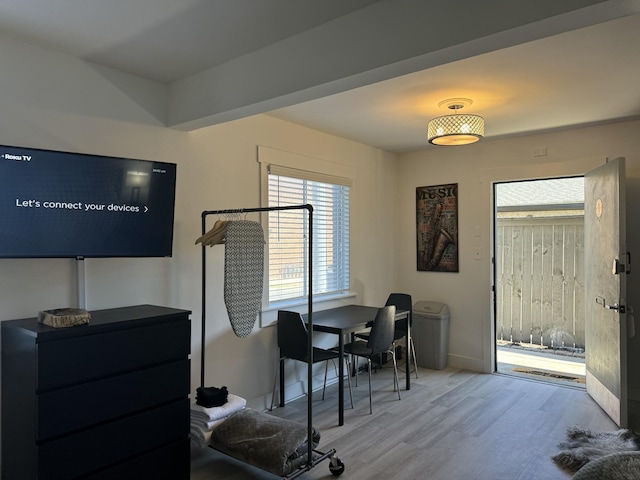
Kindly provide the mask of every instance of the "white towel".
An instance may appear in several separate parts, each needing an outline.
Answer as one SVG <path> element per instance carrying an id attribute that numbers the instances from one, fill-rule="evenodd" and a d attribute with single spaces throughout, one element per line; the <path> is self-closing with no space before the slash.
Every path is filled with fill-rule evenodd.
<path id="1" fill-rule="evenodd" d="M 190 425 L 198 428 L 205 431 L 209 431 L 213 429 L 217 425 L 227 418 L 227 417 L 211 421 L 207 421 L 203 419 L 196 416 L 192 416 L 190 420 Z"/>
<path id="2" fill-rule="evenodd" d="M 205 447 L 209 445 L 212 433 L 212 430 L 207 431 L 203 430 L 197 426 L 191 425 L 190 432 L 190 439 L 192 444 L 199 447 Z M 221 424 L 224 420 L 224 419 L 218 420 Z"/>
<path id="3" fill-rule="evenodd" d="M 228 402 L 218 407 L 205 407 L 195 404 L 191 405 L 191 415 L 192 419 L 197 419 L 205 422 L 209 422 L 223 418 L 224 418 L 246 407 L 246 399 L 233 394 L 228 394 L 227 401 Z"/>
<path id="4" fill-rule="evenodd" d="M 201 413 L 192 411 L 192 414 L 190 422 L 190 438 L 193 445 L 200 447 L 205 447 L 209 445 L 212 433 L 215 428 L 226 420 L 229 416 L 210 421 L 201 420 L 198 414 Z M 194 417 L 194 413 L 197 415 Z"/>

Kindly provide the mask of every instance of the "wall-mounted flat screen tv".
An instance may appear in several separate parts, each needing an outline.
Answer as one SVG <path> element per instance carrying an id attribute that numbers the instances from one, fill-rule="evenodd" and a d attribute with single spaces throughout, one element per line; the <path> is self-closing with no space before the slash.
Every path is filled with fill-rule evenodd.
<path id="1" fill-rule="evenodd" d="M 172 255 L 176 171 L 176 165 L 170 163 L 6 146 L 0 146 L 0 258 L 14 258 L 167 257 Z"/>

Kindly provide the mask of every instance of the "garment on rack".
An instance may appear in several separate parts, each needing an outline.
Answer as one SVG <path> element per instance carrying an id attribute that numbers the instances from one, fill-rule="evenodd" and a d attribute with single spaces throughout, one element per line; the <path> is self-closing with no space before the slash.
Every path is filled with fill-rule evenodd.
<path id="1" fill-rule="evenodd" d="M 203 246 L 212 246 L 220 244 L 224 244 L 226 239 L 226 233 L 228 225 L 231 222 L 227 220 L 217 220 L 211 230 L 197 239 L 195 243 L 202 243 Z"/>
<path id="2" fill-rule="evenodd" d="M 263 230 L 260 223 L 253 221 L 242 220 L 229 222 L 226 231 L 225 255 L 224 301 L 234 333 L 239 337 L 246 337 L 251 333 L 262 301 L 264 266 L 264 247 L 265 243 Z"/>

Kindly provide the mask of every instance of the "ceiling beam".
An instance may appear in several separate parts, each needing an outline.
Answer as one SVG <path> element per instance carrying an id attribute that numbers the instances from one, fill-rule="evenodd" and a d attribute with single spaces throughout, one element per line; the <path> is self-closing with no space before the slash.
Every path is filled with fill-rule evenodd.
<path id="1" fill-rule="evenodd" d="M 511 0 L 454 0 L 446 1 L 384 0 L 360 10 L 236 59 L 170 84 L 168 91 L 168 125 L 173 128 L 192 130 L 308 101 L 436 66 L 640 12 L 640 0 L 537 0 L 533 2 L 515 2 Z"/>

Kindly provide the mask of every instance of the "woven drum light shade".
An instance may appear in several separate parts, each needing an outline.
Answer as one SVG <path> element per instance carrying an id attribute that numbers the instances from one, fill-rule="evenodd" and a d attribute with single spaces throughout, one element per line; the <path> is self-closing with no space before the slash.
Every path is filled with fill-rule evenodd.
<path id="1" fill-rule="evenodd" d="M 428 142 L 435 145 L 463 145 L 476 142 L 484 136 L 484 118 L 478 115 L 466 114 L 454 114 L 433 118 L 428 124 Z"/>

